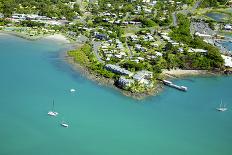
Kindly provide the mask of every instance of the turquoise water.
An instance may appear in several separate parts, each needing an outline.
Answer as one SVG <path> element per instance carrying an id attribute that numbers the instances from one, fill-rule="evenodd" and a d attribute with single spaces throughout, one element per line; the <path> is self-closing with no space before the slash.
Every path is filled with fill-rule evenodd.
<path id="1" fill-rule="evenodd" d="M 71 69 L 59 56 L 65 48 L 63 45 L 49 41 L 42 41 L 32 42 L 9 36 L 0 36 L 0 120 L 1 124 L 0 131 L 0 155 L 79 155 L 171 155 L 180 155 L 184 154 L 193 155 L 232 155 L 232 98 L 231 94 L 232 86 L 232 77 L 196 78 L 192 78 L 175 81 L 175 83 L 185 85 L 189 87 L 189 91 L 185 93 L 169 88 L 165 88 L 164 92 L 156 97 L 151 97 L 141 101 L 137 101 L 122 95 L 113 89 L 98 85 L 93 82 L 87 80 Z M 53 99 L 55 99 L 55 108 L 60 114 L 55 118 L 48 117 L 47 113 L 51 108 Z M 229 110 L 223 113 L 218 112 L 214 109 L 219 105 L 221 98 L 227 105 Z M 62 119 L 69 123 L 70 128 L 63 128 L 59 124 Z M 74 88 L 77 90 L 75 94 L 69 94 L 69 88 Z"/>

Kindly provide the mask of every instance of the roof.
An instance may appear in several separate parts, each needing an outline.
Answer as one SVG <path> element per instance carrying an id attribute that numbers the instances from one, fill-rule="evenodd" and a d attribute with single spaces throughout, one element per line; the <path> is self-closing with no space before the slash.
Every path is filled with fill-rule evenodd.
<path id="1" fill-rule="evenodd" d="M 111 70 L 111 71 L 119 74 L 131 76 L 133 73 L 125 69 L 120 67 L 121 66 L 110 64 L 106 64 L 105 67 L 106 69 Z"/>
<path id="2" fill-rule="evenodd" d="M 142 71 L 138 71 L 133 77 L 135 80 L 139 81 L 143 79 L 145 79 L 143 78 L 147 75 L 152 75 L 153 73 L 149 71 L 143 70 Z"/>
<path id="3" fill-rule="evenodd" d="M 187 51 L 190 52 L 192 52 L 205 53 L 209 51 L 202 49 L 195 49 L 191 48 Z"/>
<path id="4" fill-rule="evenodd" d="M 232 67 L 232 58 L 228 56 L 222 55 L 221 55 L 224 60 L 225 66 L 228 67 Z"/>

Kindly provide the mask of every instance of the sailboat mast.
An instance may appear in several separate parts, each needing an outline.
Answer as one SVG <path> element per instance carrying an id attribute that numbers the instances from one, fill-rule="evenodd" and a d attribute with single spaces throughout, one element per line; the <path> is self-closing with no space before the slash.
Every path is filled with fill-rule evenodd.
<path id="1" fill-rule="evenodd" d="M 52 108 L 54 112 L 54 99 L 53 101 L 53 107 Z"/>

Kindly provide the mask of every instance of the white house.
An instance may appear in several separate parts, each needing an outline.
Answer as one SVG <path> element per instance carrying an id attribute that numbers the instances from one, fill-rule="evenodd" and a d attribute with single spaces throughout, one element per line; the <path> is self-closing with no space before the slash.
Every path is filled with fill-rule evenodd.
<path id="1" fill-rule="evenodd" d="M 150 80 L 153 76 L 153 73 L 149 71 L 143 70 L 142 71 L 138 71 L 134 76 L 133 74 L 133 79 L 134 79 L 140 83 L 149 84 L 149 78 Z"/>
<path id="2" fill-rule="evenodd" d="M 207 53 L 209 51 L 202 49 L 195 49 L 191 48 L 187 51 L 189 52 L 202 53 Z"/>
<path id="3" fill-rule="evenodd" d="M 230 24 L 226 24 L 224 27 L 225 30 L 232 30 L 232 26 Z"/>
<path id="4" fill-rule="evenodd" d="M 232 68 L 232 58 L 228 56 L 222 55 L 221 55 L 224 60 L 225 66 L 228 67 Z"/>

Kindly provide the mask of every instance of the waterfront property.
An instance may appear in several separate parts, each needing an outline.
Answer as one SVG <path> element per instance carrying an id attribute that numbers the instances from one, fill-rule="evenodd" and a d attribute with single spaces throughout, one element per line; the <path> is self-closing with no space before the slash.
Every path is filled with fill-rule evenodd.
<path id="1" fill-rule="evenodd" d="M 231 121 L 232 115 L 231 109 L 224 113 L 217 113 L 215 108 L 219 106 L 221 97 L 229 109 L 232 105 L 231 91 L 232 85 L 232 79 L 230 76 L 198 78 L 200 77 L 188 78 L 191 80 L 176 80 L 175 84 L 188 86 L 191 90 L 187 93 L 182 94 L 178 91 L 167 88 L 156 97 L 151 96 L 147 99 L 138 101 L 119 94 L 116 90 L 100 86 L 82 77 L 79 72 L 74 73 L 60 57 L 63 49 L 63 44 L 59 44 L 45 40 L 34 42 L 25 41 L 21 39 L 10 36 L 0 36 L 1 53 L 0 60 L 0 68 L 1 72 L 0 81 L 0 105 L 1 123 L 3 124 L 0 129 L 0 154 L 5 155 L 48 155 L 63 155 L 65 149 L 65 154 L 72 155 L 87 155 L 91 154 L 98 155 L 128 155 L 128 153 L 134 155 L 180 155 L 184 154 L 193 155 L 232 155 L 231 138 L 232 125 Z M 56 109 L 61 112 L 71 127 L 67 130 L 61 129 L 59 124 L 63 117 L 56 119 L 46 117 L 44 113 L 51 108 L 50 100 L 53 98 L 60 101 L 56 103 Z M 80 92 L 76 94 L 70 94 L 67 90 L 72 86 Z M 167 144 L 171 144 L 171 148 L 167 149 Z M 19 72 L 18 68 L 25 68 Z"/>
<path id="2" fill-rule="evenodd" d="M 232 68 L 232 58 L 228 56 L 222 55 L 221 55 L 224 60 L 225 66 L 225 67 L 229 67 Z"/>
<path id="3" fill-rule="evenodd" d="M 132 76 L 133 74 L 133 73 L 125 69 L 120 67 L 121 66 L 110 64 L 106 64 L 105 67 L 106 69 L 113 72 L 121 75 Z"/>
<path id="4" fill-rule="evenodd" d="M 134 78 L 137 82 L 145 84 L 149 84 L 150 81 L 148 80 L 152 79 L 153 75 L 153 73 L 149 71 L 143 70 L 141 71 L 139 71 L 133 75 L 133 80 Z"/>
<path id="5" fill-rule="evenodd" d="M 117 82 L 120 87 L 125 88 L 130 87 L 135 81 L 132 79 L 127 79 L 126 77 L 122 76 L 121 76 Z"/>

